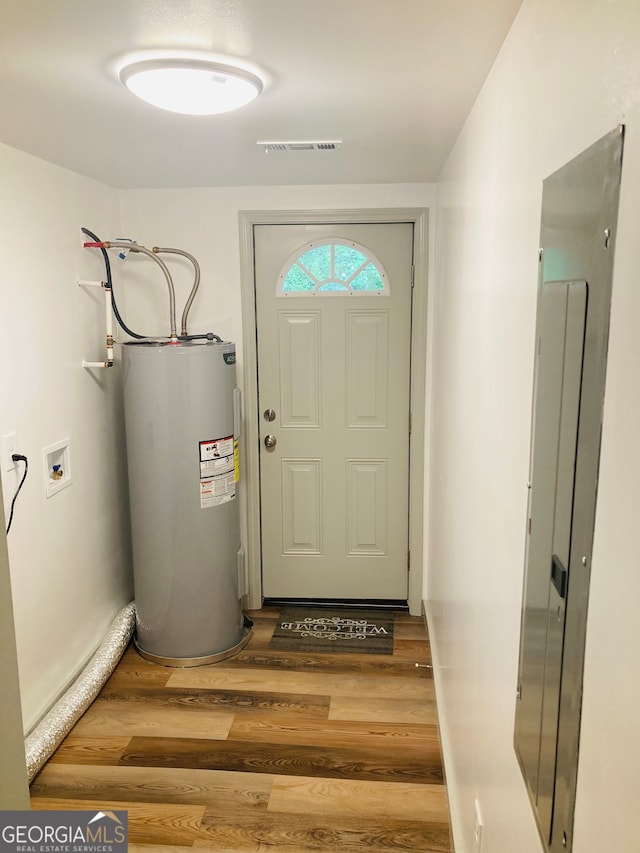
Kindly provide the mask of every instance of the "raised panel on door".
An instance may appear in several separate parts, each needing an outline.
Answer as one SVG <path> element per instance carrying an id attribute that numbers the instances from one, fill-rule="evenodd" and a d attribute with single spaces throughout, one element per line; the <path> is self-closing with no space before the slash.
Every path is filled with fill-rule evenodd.
<path id="1" fill-rule="evenodd" d="M 354 555 L 384 556 L 387 552 L 387 460 L 347 460 L 348 513 L 346 521 L 348 553 Z"/>
<path id="2" fill-rule="evenodd" d="M 359 311 L 348 311 L 346 329 L 347 335 L 346 347 L 347 359 L 347 397 L 348 427 L 353 428 L 381 428 L 387 426 L 388 387 L 389 373 L 388 332 L 388 317 L 386 312 L 376 311 L 367 312 Z"/>
<path id="3" fill-rule="evenodd" d="M 283 459 L 281 468 L 282 476 L 282 553 L 290 555 L 311 554 L 318 555 L 322 553 L 322 468 L 321 460 L 303 460 Z"/>
<path id="4" fill-rule="evenodd" d="M 321 365 L 320 342 L 321 338 L 320 317 L 317 312 L 307 313 L 278 312 L 278 326 L 280 385 L 280 397 L 281 427 L 309 428 L 318 427 L 320 423 L 320 409 Z"/>

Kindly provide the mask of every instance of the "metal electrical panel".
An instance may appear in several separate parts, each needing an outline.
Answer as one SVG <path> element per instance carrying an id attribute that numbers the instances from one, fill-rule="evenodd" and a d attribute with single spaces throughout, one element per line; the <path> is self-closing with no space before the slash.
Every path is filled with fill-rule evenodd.
<path id="1" fill-rule="evenodd" d="M 552 853 L 571 850 L 578 759 L 586 621 L 596 499 L 611 294 L 613 254 L 620 181 L 623 134 L 620 127 L 544 181 L 543 191 L 531 456 L 519 666 L 514 743 L 544 847 Z"/>

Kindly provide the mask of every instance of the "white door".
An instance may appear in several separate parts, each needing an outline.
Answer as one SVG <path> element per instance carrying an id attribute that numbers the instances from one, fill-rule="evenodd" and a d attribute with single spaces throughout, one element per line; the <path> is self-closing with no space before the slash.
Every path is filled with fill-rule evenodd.
<path id="1" fill-rule="evenodd" d="M 345 225 L 257 225 L 254 229 L 258 374 L 263 592 L 265 598 L 407 601 L 408 589 L 408 494 L 411 316 L 412 222 Z"/>

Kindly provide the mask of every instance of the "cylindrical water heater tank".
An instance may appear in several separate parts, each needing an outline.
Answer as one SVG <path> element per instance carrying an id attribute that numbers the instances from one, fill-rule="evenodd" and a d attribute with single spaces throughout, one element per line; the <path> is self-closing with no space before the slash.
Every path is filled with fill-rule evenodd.
<path id="1" fill-rule="evenodd" d="M 235 385 L 235 344 L 209 341 L 172 342 L 163 339 L 129 342 L 123 345 L 123 373 L 136 610 L 136 645 L 143 656 L 165 665 L 190 666 L 214 662 L 235 653 L 247 642 L 249 634 L 241 608 L 238 577 L 239 517 L 236 495 L 239 416 Z"/>

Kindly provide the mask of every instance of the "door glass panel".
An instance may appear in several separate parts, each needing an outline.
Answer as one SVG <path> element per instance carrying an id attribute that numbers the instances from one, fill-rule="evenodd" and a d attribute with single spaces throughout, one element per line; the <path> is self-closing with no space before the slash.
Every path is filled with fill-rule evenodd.
<path id="1" fill-rule="evenodd" d="M 324 239 L 316 243 L 308 243 L 298 249 L 288 261 L 278 280 L 276 296 L 314 296 L 318 294 L 337 296 L 364 294 L 389 295 L 389 287 L 387 275 L 380 262 L 365 248 L 355 243 L 338 239 L 328 240 Z"/>
<path id="2" fill-rule="evenodd" d="M 334 247 L 335 261 L 336 268 L 339 272 L 340 277 L 346 280 L 355 274 L 368 260 L 367 256 L 355 247 L 337 243 Z"/>
<path id="3" fill-rule="evenodd" d="M 353 290 L 362 291 L 380 290 L 384 289 L 384 284 L 378 271 L 373 264 L 369 263 L 351 282 L 351 286 Z"/>
<path id="4" fill-rule="evenodd" d="M 306 252 L 298 259 L 298 263 L 305 267 L 318 282 L 324 281 L 332 277 L 331 245 L 321 245 Z"/>
<path id="5" fill-rule="evenodd" d="M 334 292 L 339 291 L 349 291 L 349 288 L 344 285 L 337 282 L 330 282 L 330 283 L 322 285 L 317 289 L 321 292 L 334 291 Z"/>
<path id="6" fill-rule="evenodd" d="M 286 292 L 313 291 L 317 283 L 309 275 L 299 264 L 294 263 L 289 269 L 282 283 L 282 290 Z"/>

